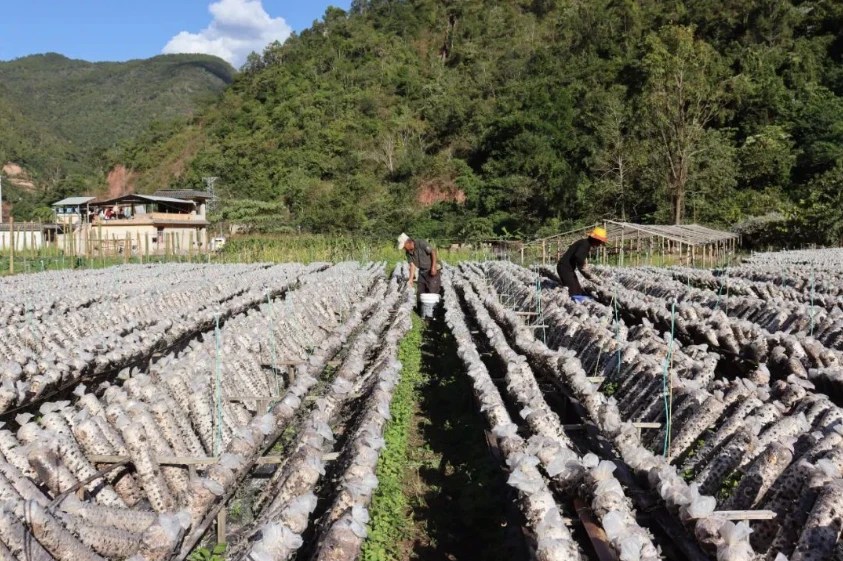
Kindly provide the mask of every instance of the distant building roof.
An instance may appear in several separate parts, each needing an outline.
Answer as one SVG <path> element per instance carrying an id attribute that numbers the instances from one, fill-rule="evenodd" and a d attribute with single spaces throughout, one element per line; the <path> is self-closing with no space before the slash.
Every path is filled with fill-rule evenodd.
<path id="1" fill-rule="evenodd" d="M 83 205 L 95 199 L 96 197 L 81 196 L 79 197 L 70 197 L 57 202 L 51 206 L 78 206 Z"/>
<path id="2" fill-rule="evenodd" d="M 170 197 L 178 199 L 185 199 L 189 200 L 196 199 L 209 199 L 213 198 L 210 193 L 191 189 L 165 189 L 156 191 L 154 195 L 157 196 Z"/>
<path id="3" fill-rule="evenodd" d="M 105 229 L 113 228 L 120 229 L 128 227 L 153 225 L 159 227 L 183 227 L 196 228 L 205 227 L 209 224 L 206 220 L 199 218 L 193 218 L 189 219 L 181 218 L 166 218 L 162 216 L 157 216 L 150 218 L 146 218 L 146 216 L 152 216 L 140 214 L 130 219 L 107 220 L 96 223 L 97 227 L 101 227 Z M 173 214 L 169 216 L 177 217 L 181 215 Z"/>
<path id="4" fill-rule="evenodd" d="M 195 204 L 195 202 L 189 200 L 153 195 L 147 195 L 131 194 L 107 200 L 99 201 L 94 202 L 96 206 L 108 206 L 116 204 L 137 202 L 142 203 L 148 202 L 155 203 L 168 203 L 184 205 L 185 204 Z"/>

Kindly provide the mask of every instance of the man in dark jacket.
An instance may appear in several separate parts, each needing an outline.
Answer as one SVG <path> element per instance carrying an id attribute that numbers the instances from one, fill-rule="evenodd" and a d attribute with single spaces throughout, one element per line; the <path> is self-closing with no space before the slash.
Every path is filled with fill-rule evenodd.
<path id="1" fill-rule="evenodd" d="M 587 274 L 586 271 L 587 260 L 590 252 L 594 247 L 598 247 L 608 242 L 607 234 L 605 228 L 595 228 L 588 237 L 574 242 L 560 259 L 557 265 L 557 273 L 563 285 L 567 287 L 570 297 L 583 296 L 583 291 L 575 271 L 580 270 L 583 274 Z"/>
<path id="2" fill-rule="evenodd" d="M 411 287 L 414 282 L 416 271 L 418 271 L 418 294 L 438 294 L 442 288 L 438 268 L 438 260 L 436 250 L 424 239 L 413 239 L 402 233 L 398 240 L 398 248 L 404 250 L 410 267 L 410 278 L 409 283 Z"/>

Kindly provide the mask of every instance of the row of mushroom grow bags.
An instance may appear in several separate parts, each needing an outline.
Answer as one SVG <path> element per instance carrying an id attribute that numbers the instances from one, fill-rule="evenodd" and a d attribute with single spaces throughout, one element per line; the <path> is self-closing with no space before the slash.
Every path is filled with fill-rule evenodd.
<path id="1" fill-rule="evenodd" d="M 79 385 L 68 400 L 42 402 L 37 414 L 21 413 L 0 432 L 0 556 L 4 559 L 53 559 L 68 561 L 129 558 L 153 561 L 187 556 L 203 535 L 215 513 L 245 479 L 259 457 L 286 430 L 297 430 L 303 444 L 278 465 L 277 472 L 297 476 L 324 472 L 322 457 L 303 452 L 319 438 L 330 439 L 329 418 L 318 416 L 336 396 L 369 391 L 378 413 L 388 414 L 388 399 L 376 390 L 388 390 L 400 367 L 394 362 L 394 343 L 406 327 L 407 303 L 397 312 L 400 296 L 397 279 L 387 287 L 382 266 L 345 263 L 330 267 L 292 268 L 300 272 L 296 286 L 281 299 L 267 298 L 267 289 L 286 285 L 290 280 L 267 281 L 246 291 L 262 290 L 265 303 L 236 315 L 139 372 L 132 372 L 94 387 Z M 286 559 L 300 542 L 294 526 L 281 516 L 294 510 L 307 519 L 311 497 L 285 477 L 274 478 L 270 483 L 275 497 L 287 496 L 292 504 L 270 504 L 255 535 L 239 553 L 257 560 Z M 337 532 L 348 519 L 359 522 L 373 483 L 369 478 L 366 490 L 337 505 Z M 381 368 L 368 375 L 369 385 L 357 381 L 375 347 L 385 349 Z M 334 377 L 325 366 L 346 348 L 344 361 Z M 378 445 L 367 441 L 357 449 L 369 462 Z M 320 387 L 329 388 L 321 398 L 309 402 L 307 396 Z M 371 423 L 361 429 L 376 439 L 377 426 Z M 283 269 L 266 268 L 267 275 L 284 275 Z M 302 415 L 311 421 L 300 428 L 296 421 Z M 358 456 L 347 453 L 347 461 L 354 466 Z M 390 329 L 384 339 L 379 338 L 387 325 Z"/>
<path id="2" fill-rule="evenodd" d="M 103 379 L 144 366 L 155 353 L 165 352 L 222 322 L 294 287 L 300 275 L 327 268 L 326 264 L 291 265 L 238 265 L 186 266 L 184 270 L 169 265 L 139 267 L 137 273 L 124 268 L 109 269 L 110 283 L 104 272 L 97 276 L 102 281 L 94 285 L 78 274 L 52 274 L 44 281 L 39 273 L 15 278 L 14 288 L 3 286 L 0 310 L 20 309 L 15 321 L 7 317 L 0 327 L 0 414 L 8 414 L 69 389 L 83 381 Z M 96 296 L 86 297 L 85 305 L 74 305 L 74 295 L 97 289 Z M 38 301 L 45 303 L 40 308 L 29 303 Z"/>
<path id="3" fill-rule="evenodd" d="M 579 497 L 587 501 L 600 522 L 617 557 L 626 561 L 659 559 L 660 555 L 650 533 L 638 524 L 633 506 L 614 474 L 616 466 L 612 461 L 601 460 L 593 453 L 581 454 L 567 435 L 559 417 L 547 402 L 526 357 L 513 350 L 501 328 L 492 317 L 471 282 L 462 273 L 448 271 L 445 282 L 447 318 L 459 346 L 459 352 L 473 381 L 479 404 L 503 451 L 510 471 L 508 483 L 519 491 L 520 505 L 528 525 L 536 535 L 536 549 L 539 559 L 587 559 L 562 519 L 569 497 Z M 465 305 L 465 312 L 504 366 L 504 395 L 499 391 L 480 357 L 471 330 L 467 327 L 459 297 Z M 517 413 L 514 418 L 507 410 L 508 403 Z"/>
<path id="4" fill-rule="evenodd" d="M 840 471 L 843 466 L 840 430 L 841 410 L 809 382 L 792 374 L 772 382 L 765 366 L 760 364 L 744 375 L 722 374 L 724 364 L 736 360 L 732 353 L 718 354 L 719 346 L 696 342 L 691 334 L 710 327 L 695 327 L 689 319 L 684 329 L 660 334 L 657 327 L 669 326 L 671 304 L 608 282 L 588 285 L 590 290 L 609 305 L 593 301 L 578 306 L 551 282 L 540 281 L 547 345 L 570 354 L 592 375 L 604 377 L 603 390 L 609 394 L 618 416 L 605 422 L 660 422 L 661 429 L 641 442 L 647 450 L 669 464 L 658 469 L 674 489 L 657 487 L 666 502 L 691 500 L 707 507 L 694 515 L 709 514 L 695 523 L 693 530 L 701 546 L 709 552 L 722 545 L 723 527 L 732 528 L 716 514 L 725 510 L 770 509 L 776 518 L 751 523 L 752 534 L 743 526 L 740 532 L 759 553 L 770 559 L 791 554 L 793 559 L 829 559 L 839 536 Z M 508 264 L 487 265 L 490 281 L 506 294 L 515 309 L 535 309 L 537 297 L 536 273 Z M 634 318 L 641 322 L 628 327 L 620 318 Z M 682 500 L 680 490 L 687 488 L 690 495 Z"/>

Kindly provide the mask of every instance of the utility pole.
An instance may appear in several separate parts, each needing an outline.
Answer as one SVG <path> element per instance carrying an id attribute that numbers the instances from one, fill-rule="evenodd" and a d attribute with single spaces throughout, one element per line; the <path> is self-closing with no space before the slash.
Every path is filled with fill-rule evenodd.
<path id="1" fill-rule="evenodd" d="M 216 209 L 215 183 L 218 181 L 219 177 L 208 176 L 210 177 L 203 177 L 203 180 L 206 184 L 208 192 L 211 198 L 209 199 L 208 208 L 209 213 L 215 211 Z"/>

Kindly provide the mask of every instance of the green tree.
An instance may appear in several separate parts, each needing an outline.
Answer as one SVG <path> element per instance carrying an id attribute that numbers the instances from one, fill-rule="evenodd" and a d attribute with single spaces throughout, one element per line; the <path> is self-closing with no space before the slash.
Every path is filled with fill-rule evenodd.
<path id="1" fill-rule="evenodd" d="M 643 61 L 646 80 L 644 104 L 654 148 L 659 156 L 659 173 L 664 179 L 670 204 L 672 223 L 681 224 L 685 208 L 686 190 L 695 168 L 695 163 L 705 149 L 705 129 L 724 113 L 727 96 L 727 68 L 716 51 L 704 41 L 695 37 L 693 28 L 672 25 L 664 27 L 647 38 L 648 51 Z"/>
<path id="2" fill-rule="evenodd" d="M 626 221 L 632 216 L 637 217 L 639 207 L 647 203 L 649 197 L 641 190 L 640 177 L 641 171 L 646 162 L 646 144 L 634 135 L 634 114 L 631 107 L 625 102 L 626 88 L 618 85 L 598 97 L 593 108 L 594 129 L 598 147 L 588 161 L 592 179 L 583 201 L 595 219 L 608 215 Z"/>

